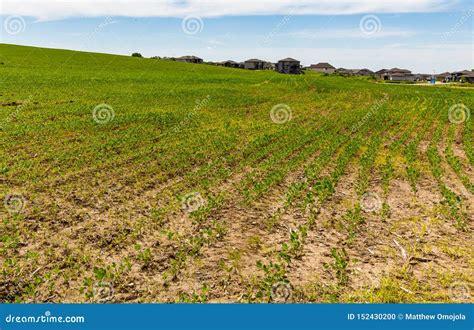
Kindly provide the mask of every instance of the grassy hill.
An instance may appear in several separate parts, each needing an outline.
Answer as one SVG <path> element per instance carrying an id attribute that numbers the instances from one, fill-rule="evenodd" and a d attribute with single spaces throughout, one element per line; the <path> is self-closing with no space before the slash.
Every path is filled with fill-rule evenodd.
<path id="1" fill-rule="evenodd" d="M 0 235 L 1 262 L 0 295 L 6 301 L 280 301 L 466 301 L 466 295 L 459 294 L 472 287 L 473 271 L 472 227 L 473 212 L 473 147 L 471 110 L 474 106 L 474 94 L 471 89 L 378 84 L 368 79 L 325 76 L 313 73 L 297 76 L 121 56 L 0 44 L 0 195 L 2 199 Z"/>

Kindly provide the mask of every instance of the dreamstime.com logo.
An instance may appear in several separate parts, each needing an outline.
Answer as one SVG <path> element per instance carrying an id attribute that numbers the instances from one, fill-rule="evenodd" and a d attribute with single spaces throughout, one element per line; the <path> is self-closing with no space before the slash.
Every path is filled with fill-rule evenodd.
<path id="1" fill-rule="evenodd" d="M 378 16 L 374 15 L 365 15 L 360 21 L 359 26 L 362 33 L 367 36 L 373 36 L 380 32 L 382 28 L 382 24 L 380 19 Z"/>
<path id="2" fill-rule="evenodd" d="M 4 205 L 8 212 L 12 214 L 17 214 L 21 212 L 24 208 L 26 204 L 26 200 L 24 196 L 21 194 L 13 193 L 15 194 L 7 194 L 5 197 L 4 201 Z"/>
<path id="3" fill-rule="evenodd" d="M 23 17 L 17 15 L 13 15 L 7 17 L 4 22 L 4 29 L 7 34 L 13 35 L 17 35 L 25 31 L 26 25 L 26 23 Z"/>
<path id="4" fill-rule="evenodd" d="M 204 26 L 204 22 L 203 21 L 200 17 L 196 16 L 186 16 L 182 21 L 182 29 L 185 34 L 191 35 L 195 35 L 203 31 Z"/>
<path id="5" fill-rule="evenodd" d="M 106 104 L 99 104 L 93 109 L 93 113 L 92 113 L 94 121 L 99 124 L 106 124 L 113 120 L 115 116 L 115 113 L 113 109 L 110 105 Z"/>
<path id="6" fill-rule="evenodd" d="M 277 104 L 271 109 L 270 114 L 271 121 L 277 124 L 283 124 L 291 120 L 292 118 L 292 113 L 291 109 L 288 105 L 284 104 Z"/>
<path id="7" fill-rule="evenodd" d="M 44 315 L 32 316 L 17 316 L 9 314 L 9 315 L 5 317 L 5 323 L 85 323 L 85 316 L 52 316 L 50 311 L 45 311 Z"/>
<path id="8" fill-rule="evenodd" d="M 460 124 L 464 122 L 467 122 L 470 118 L 470 110 L 466 105 L 462 104 L 456 104 L 452 106 L 451 106 L 448 113 L 448 118 L 451 123 L 456 124 Z"/>
<path id="9" fill-rule="evenodd" d="M 198 210 L 202 207 L 206 205 L 206 201 L 201 195 L 199 192 L 193 192 L 186 195 L 182 198 L 182 210 L 188 213 L 190 213 L 194 212 Z"/>
<path id="10" fill-rule="evenodd" d="M 278 302 L 282 303 L 288 301 L 290 298 L 292 293 L 292 289 L 290 284 L 286 282 L 277 282 L 279 283 L 275 283 L 272 287 L 271 294 L 272 301 Z"/>

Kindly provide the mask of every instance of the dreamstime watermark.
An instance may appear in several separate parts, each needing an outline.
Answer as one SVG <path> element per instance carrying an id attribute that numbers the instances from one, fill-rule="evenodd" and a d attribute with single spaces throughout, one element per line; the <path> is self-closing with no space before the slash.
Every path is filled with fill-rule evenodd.
<path id="1" fill-rule="evenodd" d="M 362 126 L 366 124 L 373 115 L 387 102 L 389 98 L 389 94 L 384 94 L 384 97 L 381 99 L 376 101 L 375 103 L 364 116 L 361 120 L 356 123 L 358 124 L 353 125 L 350 132 L 354 133 L 359 130 Z"/>
<path id="2" fill-rule="evenodd" d="M 203 100 L 196 100 L 196 104 L 192 110 L 186 115 L 184 119 L 179 122 L 178 124 L 173 127 L 173 132 L 178 133 L 181 129 L 181 128 L 189 124 L 189 123 L 196 114 L 203 108 L 208 105 L 211 99 L 211 95 L 207 95 Z"/>
<path id="3" fill-rule="evenodd" d="M 29 105 L 31 104 L 33 97 L 33 95 L 29 95 L 27 99 L 20 103 L 19 104 L 15 103 L 13 104 L 17 104 L 15 110 L 11 113 L 1 122 L 0 123 L 0 130 L 4 130 L 4 125 L 11 122 L 17 117 L 18 113 L 19 113 Z"/>
<path id="4" fill-rule="evenodd" d="M 276 283 L 272 285 L 271 293 L 271 297 L 272 301 L 279 302 L 285 302 L 289 300 L 291 296 L 292 292 L 292 289 L 290 284 L 286 282 L 281 281 Z"/>
<path id="5" fill-rule="evenodd" d="M 21 213 L 21 212 L 25 207 L 26 203 L 26 199 L 25 198 L 22 194 L 14 193 L 12 194 L 7 194 L 4 199 L 4 205 L 8 212 L 12 214 L 16 214 Z"/>
<path id="6" fill-rule="evenodd" d="M 185 34 L 191 35 L 195 35 L 201 32 L 203 32 L 202 31 L 204 27 L 204 23 L 202 19 L 198 16 L 186 16 L 182 21 L 182 29 Z"/>
<path id="7" fill-rule="evenodd" d="M 92 113 L 94 121 L 99 124 L 106 124 L 114 119 L 115 115 L 115 113 L 113 109 L 110 105 L 106 104 L 99 104 L 94 108 Z"/>
<path id="8" fill-rule="evenodd" d="M 474 15 L 474 10 L 470 9 L 465 13 L 463 15 L 459 21 L 448 31 L 443 34 L 441 40 L 442 38 L 442 42 L 446 42 L 448 38 L 452 37 L 455 34 L 460 31 L 461 27 Z"/>
<path id="9" fill-rule="evenodd" d="M 364 193 L 360 201 L 360 205 L 362 210 L 368 213 L 371 212 L 375 212 L 379 210 L 381 208 L 382 204 L 380 197 L 375 193 Z"/>
<path id="10" fill-rule="evenodd" d="M 460 124 L 464 122 L 467 122 L 470 118 L 470 110 L 466 105 L 462 104 L 456 104 L 452 106 L 451 106 L 448 112 L 448 118 L 451 123 L 456 124 Z"/>
<path id="11" fill-rule="evenodd" d="M 182 198 L 182 202 L 181 206 L 182 210 L 188 213 L 191 213 L 196 211 L 203 207 L 207 204 L 205 199 L 203 198 L 199 192 L 194 192 L 187 194 Z"/>
<path id="12" fill-rule="evenodd" d="M 291 121 L 292 117 L 292 112 L 290 107 L 286 104 L 278 104 L 274 106 L 273 107 L 270 112 L 270 117 L 272 121 L 273 122 L 277 124 L 283 124 L 289 121 Z"/>
<path id="13" fill-rule="evenodd" d="M 290 15 L 286 15 L 288 16 L 283 17 L 283 19 L 271 30 L 269 34 L 265 36 L 261 42 L 261 45 L 264 46 L 269 44 L 270 42 L 275 36 L 290 20 L 292 16 Z"/>
<path id="14" fill-rule="evenodd" d="M 112 300 L 112 299 L 114 295 L 114 290 L 112 284 L 108 282 L 101 281 L 94 283 L 93 289 L 93 293 L 94 299 L 98 302 L 106 302 Z"/>
<path id="15" fill-rule="evenodd" d="M 8 323 L 85 323 L 85 316 L 53 316 L 50 311 L 45 311 L 44 315 L 35 315 L 37 316 L 29 315 L 14 315 L 10 314 L 5 317 L 5 322 Z"/>
<path id="16" fill-rule="evenodd" d="M 454 301 L 469 301 L 471 298 L 471 290 L 469 284 L 464 282 L 456 282 L 452 283 L 448 291 L 450 298 Z"/>
<path id="17" fill-rule="evenodd" d="M 11 15 L 6 18 L 4 22 L 4 29 L 7 34 L 13 35 L 17 35 L 25 31 L 26 27 L 26 23 L 23 17 L 21 16 L 15 15 Z"/>
<path id="18" fill-rule="evenodd" d="M 107 26 L 113 24 L 117 22 L 116 20 L 115 22 L 111 16 L 106 16 L 102 22 L 97 26 L 91 34 L 92 38 L 96 38 L 94 37 L 103 29 Z"/>
<path id="19" fill-rule="evenodd" d="M 380 19 L 378 16 L 374 15 L 366 15 L 360 20 L 359 25 L 360 31 L 365 35 L 369 36 L 373 36 L 380 32 L 382 28 L 382 24 Z"/>

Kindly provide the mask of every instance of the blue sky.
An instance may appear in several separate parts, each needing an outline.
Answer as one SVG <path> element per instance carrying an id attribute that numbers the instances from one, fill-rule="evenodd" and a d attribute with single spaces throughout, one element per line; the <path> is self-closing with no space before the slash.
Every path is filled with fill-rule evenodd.
<path id="1" fill-rule="evenodd" d="M 137 1 L 115 0 L 75 1 L 57 0 L 48 2 L 31 0 L 2 0 L 1 21 L 2 32 L 0 41 L 6 43 L 81 50 L 128 55 L 136 51 L 146 56 L 165 56 L 196 55 L 210 61 L 219 61 L 229 59 L 240 61 L 255 57 L 270 61 L 286 57 L 294 57 L 306 65 L 319 62 L 328 62 L 337 67 L 378 69 L 396 67 L 407 68 L 415 72 L 438 72 L 474 68 L 473 29 L 474 9 L 471 1 L 415 0 L 400 0 L 396 2 L 367 0 L 362 1 L 348 0 L 326 1 L 277 1 L 262 0 L 258 2 L 246 0 L 228 1 L 219 0 L 207 1 L 192 0 L 179 2 L 168 0 L 141 0 Z"/>

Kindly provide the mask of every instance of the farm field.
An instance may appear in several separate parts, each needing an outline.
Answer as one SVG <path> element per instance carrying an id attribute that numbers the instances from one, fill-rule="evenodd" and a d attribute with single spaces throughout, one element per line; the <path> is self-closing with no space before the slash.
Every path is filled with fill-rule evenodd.
<path id="1" fill-rule="evenodd" d="M 309 73 L 297 76 L 122 56 L 0 44 L 0 199 L 0 297 L 2 302 L 472 302 L 474 275 L 473 223 L 474 215 L 474 172 L 473 127 L 474 91 L 470 88 L 380 84 L 364 78 L 347 78 Z"/>

